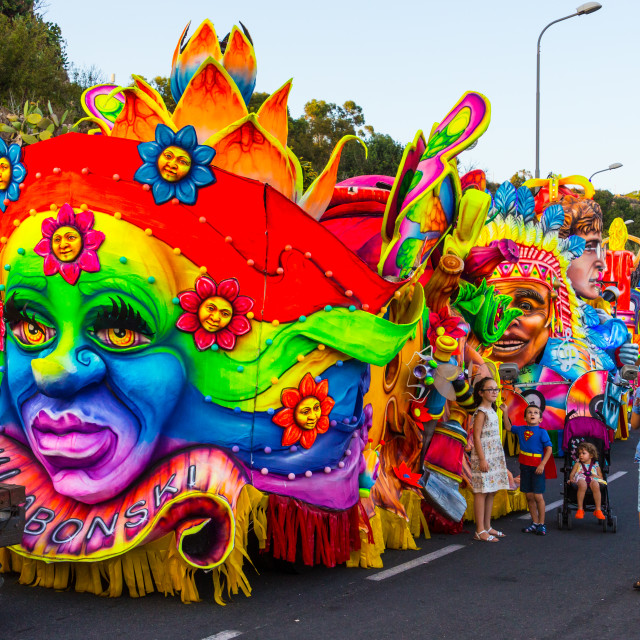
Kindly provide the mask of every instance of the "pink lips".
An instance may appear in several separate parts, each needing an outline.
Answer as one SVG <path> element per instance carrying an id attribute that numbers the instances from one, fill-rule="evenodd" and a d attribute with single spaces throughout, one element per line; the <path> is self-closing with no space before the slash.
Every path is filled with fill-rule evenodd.
<path id="1" fill-rule="evenodd" d="M 39 411 L 32 424 L 33 435 L 39 452 L 52 465 L 64 468 L 82 468 L 95 465 L 116 443 L 116 435 L 106 426 L 88 422 L 71 413 L 66 413 L 54 419 L 44 411 Z"/>

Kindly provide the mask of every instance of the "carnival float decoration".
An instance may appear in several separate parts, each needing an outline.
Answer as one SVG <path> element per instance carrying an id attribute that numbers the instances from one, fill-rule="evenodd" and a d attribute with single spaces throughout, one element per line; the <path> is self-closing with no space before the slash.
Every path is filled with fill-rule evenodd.
<path id="1" fill-rule="evenodd" d="M 556 399 L 544 390 L 551 424 L 560 424 L 571 400 L 583 410 L 614 411 L 616 394 L 609 389 L 620 365 L 637 354 L 620 319 L 605 318 L 585 302 L 570 269 L 586 253 L 602 258 L 596 244 L 573 229 L 560 196 L 581 200 L 554 182 L 534 194 L 502 185 L 492 200 L 481 172 L 458 176 L 456 156 L 474 143 L 489 126 L 490 104 L 480 93 L 466 92 L 427 136 L 419 131 L 405 151 L 396 176 L 359 176 L 336 185 L 341 150 L 346 143 L 362 144 L 354 135 L 342 138 L 316 180 L 304 191 L 300 161 L 287 145 L 289 81 L 269 96 L 255 114 L 247 109 L 256 81 L 256 58 L 248 31 L 236 27 L 221 41 L 207 20 L 189 38 L 187 25 L 172 57 L 171 90 L 178 106 L 170 113 L 159 93 L 137 75 L 132 86 L 101 85 L 87 90 L 83 98 L 90 134 L 71 133 L 26 147 L 0 145 L 1 249 L 0 479 L 26 487 L 26 523 L 21 543 L 0 551 L 2 569 L 20 572 L 20 582 L 118 596 L 125 586 L 133 597 L 157 590 L 197 601 L 194 570 L 211 570 L 216 600 L 251 588 L 244 568 L 251 536 L 260 551 L 294 563 L 381 567 L 384 548 L 416 548 L 415 538 L 432 530 L 459 531 L 468 508 L 466 453 L 473 380 L 488 374 L 499 380 L 500 363 L 516 362 L 521 374 L 508 396 L 515 412 L 548 382 L 559 383 Z M 502 513 L 527 505 L 517 490 L 502 502 Z M 582 405 L 593 386 L 603 398 L 594 409 Z M 600 295 L 589 274 L 585 287 Z"/>

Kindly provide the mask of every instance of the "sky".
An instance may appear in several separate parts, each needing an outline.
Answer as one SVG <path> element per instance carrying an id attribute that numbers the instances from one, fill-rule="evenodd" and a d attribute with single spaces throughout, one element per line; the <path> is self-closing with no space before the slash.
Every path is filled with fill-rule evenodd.
<path id="1" fill-rule="evenodd" d="M 475 148 L 460 155 L 463 169 L 484 169 L 491 181 L 502 182 L 521 169 L 535 171 L 535 140 L 536 41 L 543 28 L 554 20 L 575 13 L 579 0 L 432 0 L 380 2 L 376 0 L 271 1 L 161 0 L 110 0 L 106 3 L 89 0 L 50 0 L 44 19 L 58 23 L 66 40 L 69 60 L 79 67 L 95 67 L 125 86 L 133 72 L 148 77 L 170 74 L 172 55 L 184 26 L 191 20 L 191 34 L 204 18 L 212 20 L 220 39 L 240 20 L 248 29 L 254 42 L 258 68 L 256 91 L 273 92 L 291 77 L 294 81 L 289 103 L 292 116 L 301 116 L 305 102 L 314 98 L 341 104 L 350 99 L 362 107 L 368 125 L 406 145 L 421 128 L 427 136 L 434 122 L 441 121 L 466 90 L 478 91 L 490 99 L 492 111 L 490 126 Z M 593 185 L 620 195 L 640 188 L 639 121 L 640 82 L 638 84 L 640 3 L 635 0 L 601 0 L 602 9 L 589 15 L 574 17 L 548 28 L 541 41 L 541 102 L 540 173 L 543 178 L 551 171 L 563 175 L 589 175 L 618 161 L 624 167 L 595 175 Z"/>

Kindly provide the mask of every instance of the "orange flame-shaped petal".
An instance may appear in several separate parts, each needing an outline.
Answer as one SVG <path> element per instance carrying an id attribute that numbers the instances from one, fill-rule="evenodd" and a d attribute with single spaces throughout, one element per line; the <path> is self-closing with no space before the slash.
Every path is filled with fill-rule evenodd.
<path id="1" fill-rule="evenodd" d="M 155 140 L 155 131 L 157 124 L 161 123 L 170 127 L 173 131 L 177 130 L 168 112 L 164 109 L 144 91 L 135 87 L 119 88 L 113 92 L 121 92 L 125 97 L 125 103 L 123 108 L 115 122 L 110 134 L 112 136 L 147 142 Z"/>
<path id="2" fill-rule="evenodd" d="M 234 26 L 229 37 L 222 62 L 225 68 L 235 81 L 247 104 L 253 92 L 255 86 L 257 71 L 257 63 L 254 49 L 248 38 L 239 30 L 237 26 Z"/>
<path id="3" fill-rule="evenodd" d="M 337 143 L 325 168 L 322 172 L 311 185 L 299 201 L 299 205 L 312 217 L 317 220 L 321 217 L 325 210 L 331 200 L 336 181 L 339 162 L 341 153 L 345 143 L 351 140 L 356 140 L 362 144 L 365 150 L 365 155 L 367 152 L 367 148 L 364 142 L 356 136 L 352 135 L 345 136 Z"/>
<path id="4" fill-rule="evenodd" d="M 162 97 L 145 79 L 138 75 L 132 74 L 132 78 L 134 81 L 134 86 L 143 92 L 155 102 L 162 110 L 167 111 L 166 105 Z"/>
<path id="5" fill-rule="evenodd" d="M 287 143 L 288 129 L 287 101 L 293 80 L 289 80 L 279 89 L 269 96 L 259 109 L 257 114 L 260 124 L 280 142 L 285 147 Z"/>
<path id="6" fill-rule="evenodd" d="M 189 83 L 175 109 L 173 119 L 179 129 L 188 125 L 193 125 L 197 131 L 198 139 L 200 144 L 229 125 L 245 117 L 248 112 L 243 99 L 235 83 L 220 63 L 209 56 L 201 65 Z"/>
<path id="7" fill-rule="evenodd" d="M 296 178 L 285 150 L 278 141 L 260 126 L 255 114 L 249 115 L 208 139 L 205 143 L 217 150 L 213 165 L 231 172 L 269 184 L 291 200 L 295 199 Z"/>

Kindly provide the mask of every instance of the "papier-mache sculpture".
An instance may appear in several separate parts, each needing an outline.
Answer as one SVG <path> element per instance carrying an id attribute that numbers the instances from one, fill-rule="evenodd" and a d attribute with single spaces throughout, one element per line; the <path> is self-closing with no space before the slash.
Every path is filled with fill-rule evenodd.
<path id="1" fill-rule="evenodd" d="M 0 400 L 0 479 L 26 486 L 26 524 L 21 544 L 0 551 L 3 570 L 19 571 L 21 582 L 118 596 L 125 584 L 132 595 L 179 592 L 184 602 L 198 599 L 193 570 L 211 569 L 216 597 L 251 589 L 243 568 L 250 539 L 277 558 L 314 564 L 380 567 L 383 548 L 415 548 L 415 537 L 430 530 L 459 531 L 467 505 L 457 487 L 469 474 L 465 451 L 474 375 L 497 375 L 499 361 L 511 361 L 514 325 L 529 316 L 512 284 L 519 277 L 547 305 L 542 330 L 549 346 L 517 362 L 558 373 L 568 385 L 590 367 L 585 365 L 566 377 L 559 354 L 571 329 L 572 348 L 592 354 L 607 376 L 625 350 L 621 327 L 597 321 L 567 283 L 569 261 L 590 245 L 585 239 L 557 239 L 563 220 L 557 204 L 536 223 L 531 193 L 518 211 L 485 193 L 484 176 L 458 177 L 455 156 L 476 141 L 489 125 L 490 105 L 480 93 L 467 92 L 427 137 L 420 132 L 406 149 L 396 177 L 360 176 L 335 186 L 341 149 L 355 135 L 342 138 L 320 176 L 304 191 L 300 162 L 287 146 L 289 81 L 272 94 L 254 114 L 246 108 L 256 83 L 256 60 L 249 34 L 237 27 L 221 42 L 207 20 L 190 36 L 184 30 L 173 57 L 171 89 L 178 106 L 170 114 L 160 95 L 139 76 L 130 88 L 104 84 L 87 90 L 83 96 L 92 135 L 72 133 L 24 148 L 0 146 L 2 349 Z"/>

